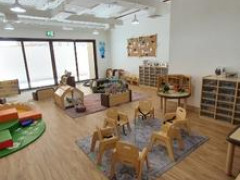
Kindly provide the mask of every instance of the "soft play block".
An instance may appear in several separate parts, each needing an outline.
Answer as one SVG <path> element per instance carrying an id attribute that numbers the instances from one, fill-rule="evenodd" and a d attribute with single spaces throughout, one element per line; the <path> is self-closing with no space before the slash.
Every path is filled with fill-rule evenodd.
<path id="1" fill-rule="evenodd" d="M 33 120 L 37 120 L 42 118 L 42 114 L 36 111 L 35 111 L 31 110 L 33 111 L 28 111 L 20 113 L 19 115 L 19 119 L 20 121 L 31 120 L 29 119 Z"/>
<path id="2" fill-rule="evenodd" d="M 20 121 L 21 126 L 24 127 L 31 125 L 33 122 L 33 120 L 32 119 L 28 119 L 30 120 Z"/>
<path id="3" fill-rule="evenodd" d="M 4 131 L 0 131 L 0 150 L 3 149 L 10 147 L 14 146 L 13 145 L 12 137 L 9 130 L 2 130 Z"/>
<path id="4" fill-rule="evenodd" d="M 17 108 L 8 108 L 10 109 L 0 110 L 0 123 L 2 123 L 18 119 L 18 113 L 16 109 Z"/>

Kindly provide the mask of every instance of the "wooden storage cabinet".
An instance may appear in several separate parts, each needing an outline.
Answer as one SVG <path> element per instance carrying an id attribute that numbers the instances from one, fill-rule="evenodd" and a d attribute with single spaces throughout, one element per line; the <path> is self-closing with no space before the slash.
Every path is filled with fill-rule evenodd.
<path id="1" fill-rule="evenodd" d="M 240 79 L 236 78 L 228 78 L 212 76 L 208 76 L 203 78 L 202 83 L 201 105 L 200 108 L 201 108 L 200 113 L 201 116 L 205 116 L 219 120 L 230 122 L 235 124 L 240 123 Z"/>
<path id="2" fill-rule="evenodd" d="M 139 66 L 139 85 L 143 85 L 153 87 L 157 87 L 158 76 L 168 75 L 168 69 L 167 67 L 157 66 Z"/>

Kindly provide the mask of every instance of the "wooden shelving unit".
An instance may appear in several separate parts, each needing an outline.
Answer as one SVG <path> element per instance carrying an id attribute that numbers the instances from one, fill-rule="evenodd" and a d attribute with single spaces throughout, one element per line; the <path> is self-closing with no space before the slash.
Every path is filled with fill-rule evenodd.
<path id="1" fill-rule="evenodd" d="M 158 81 L 158 76 L 168 75 L 168 69 L 167 67 L 159 66 L 139 66 L 139 85 L 141 85 L 153 87 L 157 87 Z"/>
<path id="2" fill-rule="evenodd" d="M 240 124 L 240 79 L 238 78 L 229 78 L 213 76 L 208 76 L 203 78 L 202 83 L 201 104 L 200 116 L 203 116 L 225 121 L 229 122 L 233 124 Z"/>

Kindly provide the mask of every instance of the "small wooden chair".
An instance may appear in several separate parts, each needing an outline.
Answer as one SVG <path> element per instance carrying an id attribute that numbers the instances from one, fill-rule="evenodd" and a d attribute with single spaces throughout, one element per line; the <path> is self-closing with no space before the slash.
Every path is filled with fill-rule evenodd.
<path id="1" fill-rule="evenodd" d="M 145 160 L 148 168 L 149 168 L 148 156 L 148 152 L 147 148 L 144 148 L 140 153 L 138 149 L 138 148 L 133 145 L 126 142 L 120 141 L 119 140 L 116 144 L 116 148 L 114 150 L 112 158 L 111 171 L 111 175 L 110 173 L 111 178 L 114 176 L 115 172 L 115 164 L 118 162 L 135 167 L 136 171 L 137 179 L 140 180 L 141 180 L 141 176 L 142 170 L 144 163 Z"/>
<path id="2" fill-rule="evenodd" d="M 125 128 L 125 124 L 127 127 L 129 132 L 131 131 L 130 122 L 129 124 L 128 116 L 125 114 L 121 112 L 117 112 L 119 111 L 115 108 L 112 108 L 108 110 L 107 109 L 106 116 L 104 123 L 104 127 L 112 127 L 116 129 L 117 131 L 118 136 L 119 134 L 119 127 L 122 127 L 124 135 L 126 135 Z"/>
<path id="3" fill-rule="evenodd" d="M 145 119 L 149 116 L 150 118 L 154 118 L 154 107 L 152 106 L 152 102 L 150 101 L 139 101 L 139 105 L 135 108 L 135 120 L 138 116 L 138 118 L 143 117 L 141 118 Z"/>
<path id="4" fill-rule="evenodd" d="M 161 144 L 165 146 L 166 146 L 167 151 L 169 156 L 172 161 L 175 161 L 173 147 L 173 140 L 176 139 L 177 139 L 179 145 L 179 149 L 183 149 L 184 148 L 184 144 L 182 138 L 181 139 L 180 129 L 174 126 L 174 124 L 166 122 L 162 127 L 160 131 L 156 131 L 152 133 L 150 145 L 149 149 L 151 150 L 153 146 L 156 142 L 156 141 L 160 141 Z"/>
<path id="5" fill-rule="evenodd" d="M 90 151 L 93 152 L 95 148 L 96 142 L 99 141 L 99 147 L 97 160 L 97 164 L 101 164 L 102 156 L 105 151 L 110 149 L 114 149 L 116 144 L 116 143 L 119 139 L 116 135 L 115 137 L 114 129 L 110 127 L 105 128 L 101 128 L 101 130 L 98 126 L 96 132 L 95 130 L 92 136 L 91 148 Z"/>
<path id="6" fill-rule="evenodd" d="M 166 113 L 164 116 L 164 121 L 163 123 L 167 122 L 174 123 L 175 123 L 175 126 L 184 127 L 187 129 L 189 135 L 190 135 L 190 131 L 191 132 L 189 119 L 186 118 L 187 113 L 185 109 L 181 107 L 177 107 L 177 109 L 175 113 Z"/>

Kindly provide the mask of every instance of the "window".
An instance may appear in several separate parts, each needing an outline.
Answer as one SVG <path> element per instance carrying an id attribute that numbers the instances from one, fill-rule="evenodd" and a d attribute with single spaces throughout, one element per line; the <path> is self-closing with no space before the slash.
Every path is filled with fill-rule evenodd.
<path id="1" fill-rule="evenodd" d="M 18 79 L 19 83 L 20 89 L 25 89 L 29 88 L 27 78 L 23 56 L 22 48 L 21 46 L 21 42 L 17 41 L 0 41 L 0 69 L 1 73 L 0 74 L 0 78 L 1 80 L 5 80 Z"/>
<path id="2" fill-rule="evenodd" d="M 31 41 L 29 42 L 24 42 L 25 51 L 29 73 L 30 79 L 30 83 L 32 88 L 44 86 L 53 85 L 54 83 L 53 72 L 51 58 L 49 43 L 50 42 L 35 42 Z"/>
<path id="3" fill-rule="evenodd" d="M 75 56 L 74 47 L 74 43 L 72 42 L 53 42 L 54 55 L 55 59 L 57 74 L 58 80 L 58 82 L 63 74 L 64 74 L 65 70 L 72 72 L 72 76 L 76 77 L 75 78 L 76 81 L 77 79 L 76 63 Z"/>
<path id="4" fill-rule="evenodd" d="M 96 78 L 95 63 L 94 56 L 94 52 L 93 43 L 91 42 L 77 42 L 76 44 L 77 58 L 78 62 L 79 80 L 83 80 L 92 79 Z"/>

